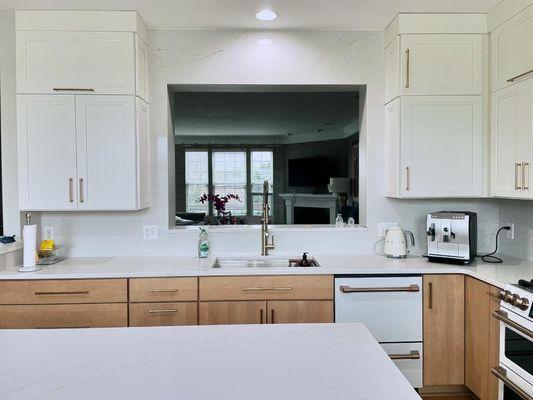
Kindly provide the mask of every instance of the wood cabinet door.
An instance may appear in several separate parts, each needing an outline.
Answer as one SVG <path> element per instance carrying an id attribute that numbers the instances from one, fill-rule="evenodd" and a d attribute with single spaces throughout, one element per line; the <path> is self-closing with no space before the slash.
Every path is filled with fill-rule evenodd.
<path id="1" fill-rule="evenodd" d="M 489 327 L 491 318 L 490 315 L 490 302 L 489 297 L 490 285 L 470 277 L 466 277 L 465 294 L 466 307 L 465 310 L 465 333 L 466 337 L 465 346 L 465 384 L 479 399 L 483 400 L 487 399 L 488 392 L 489 364 L 489 346 L 490 336 Z"/>
<path id="2" fill-rule="evenodd" d="M 464 385 L 464 275 L 425 275 L 423 279 L 424 285 L 424 386 L 459 385 Z"/>
<path id="3" fill-rule="evenodd" d="M 401 36 L 401 45 L 402 69 L 401 78 L 402 82 L 401 89 L 403 95 L 481 95 L 482 91 L 483 71 L 483 35 L 467 34 L 409 34 Z"/>
<path id="4" fill-rule="evenodd" d="M 180 302 L 176 303 L 129 303 L 129 313 L 130 321 L 129 326 L 135 327 L 152 326 L 167 326 L 194 325 L 198 325 L 197 310 L 197 302 Z"/>
<path id="5" fill-rule="evenodd" d="M 500 321 L 492 317 L 492 312 L 500 309 L 500 301 L 496 296 L 500 290 L 499 288 L 492 286 L 490 287 L 489 306 L 489 313 L 490 317 L 489 330 L 489 344 L 488 359 L 489 361 L 487 375 L 488 373 L 488 379 L 487 400 L 499 400 L 499 379 L 490 372 L 491 369 L 499 365 L 500 335 Z"/>
<path id="6" fill-rule="evenodd" d="M 199 302 L 199 325 L 214 325 L 237 324 L 259 324 L 266 323 L 266 301 L 223 301 L 219 302 Z"/>
<path id="7" fill-rule="evenodd" d="M 76 182 L 77 178 L 76 163 L 75 98 L 71 95 L 18 95 L 17 100 L 19 188 L 19 205 L 21 210 L 75 210 L 77 206 Z"/>
<path id="8" fill-rule="evenodd" d="M 267 308 L 267 322 L 272 324 L 279 323 L 330 323 L 334 322 L 333 301 L 322 301 L 305 300 L 301 301 L 268 301 Z"/>
<path id="9" fill-rule="evenodd" d="M 110 96 L 84 95 L 76 97 L 77 164 L 78 178 L 77 186 L 79 210 L 133 210 L 137 208 L 136 130 L 135 117 L 135 96 Z"/>
<path id="10" fill-rule="evenodd" d="M 39 31 L 17 31 L 16 35 L 17 83 L 17 93 L 83 93 L 89 91 L 98 94 L 135 94 L 135 62 L 133 33 L 125 32 Z"/>
<path id="11" fill-rule="evenodd" d="M 482 96 L 403 96 L 402 101 L 402 175 L 401 191 L 402 197 L 480 197 L 483 192 L 483 165 Z"/>

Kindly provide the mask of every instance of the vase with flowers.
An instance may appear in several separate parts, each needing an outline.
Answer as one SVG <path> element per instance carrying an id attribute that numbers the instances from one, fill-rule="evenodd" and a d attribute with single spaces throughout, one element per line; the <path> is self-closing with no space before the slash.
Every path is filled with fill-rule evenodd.
<path id="1" fill-rule="evenodd" d="M 230 200 L 234 200 L 241 201 L 239 195 L 230 193 L 223 196 L 216 194 L 204 194 L 198 199 L 198 203 L 207 204 L 205 203 L 212 204 L 217 213 L 217 220 L 219 224 L 228 224 L 231 220 L 231 212 L 226 210 L 226 205 Z"/>

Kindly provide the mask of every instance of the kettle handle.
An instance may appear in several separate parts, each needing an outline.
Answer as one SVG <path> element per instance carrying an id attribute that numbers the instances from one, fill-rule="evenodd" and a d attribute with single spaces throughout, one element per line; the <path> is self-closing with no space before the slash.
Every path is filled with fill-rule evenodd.
<path id="1" fill-rule="evenodd" d="M 404 230 L 404 232 L 406 236 L 410 236 L 411 240 L 411 246 L 415 247 L 415 239 L 414 235 L 411 231 L 407 230 Z"/>

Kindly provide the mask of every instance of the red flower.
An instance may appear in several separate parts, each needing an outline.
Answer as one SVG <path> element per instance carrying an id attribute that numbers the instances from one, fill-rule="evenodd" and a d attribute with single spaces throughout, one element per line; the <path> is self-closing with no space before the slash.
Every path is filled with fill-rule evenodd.
<path id="1" fill-rule="evenodd" d="M 224 212 L 226 207 L 227 203 L 232 199 L 239 201 L 241 201 L 238 194 L 227 194 L 224 196 L 208 194 L 203 194 L 197 201 L 203 204 L 208 203 L 212 203 L 214 207 L 218 213 Z"/>

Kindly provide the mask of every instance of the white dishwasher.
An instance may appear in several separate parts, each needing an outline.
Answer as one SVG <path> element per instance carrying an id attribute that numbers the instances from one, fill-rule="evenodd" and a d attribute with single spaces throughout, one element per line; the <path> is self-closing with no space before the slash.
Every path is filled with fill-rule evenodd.
<path id="1" fill-rule="evenodd" d="M 335 277 L 335 322 L 339 323 L 348 322 L 363 322 L 415 388 L 422 387 L 423 362 L 422 345 L 422 276 L 374 276 L 346 277 Z"/>

